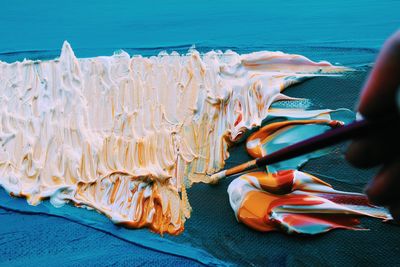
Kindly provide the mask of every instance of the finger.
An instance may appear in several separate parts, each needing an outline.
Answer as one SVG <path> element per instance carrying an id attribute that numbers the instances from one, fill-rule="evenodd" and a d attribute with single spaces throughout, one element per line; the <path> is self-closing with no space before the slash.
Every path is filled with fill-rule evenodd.
<path id="1" fill-rule="evenodd" d="M 379 205 L 390 205 L 395 203 L 400 202 L 400 193 L 399 195 L 400 187 L 400 158 L 396 158 L 396 159 L 384 165 L 383 167 L 376 177 L 372 180 L 366 190 L 369 200 L 373 203 Z"/>
<path id="2" fill-rule="evenodd" d="M 353 141 L 349 146 L 346 155 L 346 160 L 354 166 L 358 168 L 370 168 L 381 164 L 397 154 L 397 151 L 393 149 L 386 150 L 384 147 L 386 146 L 386 141 L 378 138 L 365 138 Z"/>
<path id="3" fill-rule="evenodd" d="M 400 141 L 398 137 L 400 134 L 400 127 L 394 127 L 388 131 L 378 132 L 378 134 L 370 136 L 360 139 L 354 140 L 349 146 L 346 153 L 346 158 L 350 163 L 356 167 L 361 168 L 367 168 L 375 166 L 383 163 L 395 157 L 400 149 Z"/>
<path id="4" fill-rule="evenodd" d="M 364 115 L 367 118 L 378 118 L 385 114 L 398 113 L 396 102 L 396 96 L 398 88 L 400 84 L 400 31 L 398 31 L 386 42 L 381 52 L 362 92 L 360 100 L 359 109 L 360 113 Z"/>
<path id="5" fill-rule="evenodd" d="M 390 212 L 395 222 L 396 221 L 398 224 L 400 221 L 400 202 L 395 203 L 397 204 L 392 204 L 389 208 L 389 212 Z"/>

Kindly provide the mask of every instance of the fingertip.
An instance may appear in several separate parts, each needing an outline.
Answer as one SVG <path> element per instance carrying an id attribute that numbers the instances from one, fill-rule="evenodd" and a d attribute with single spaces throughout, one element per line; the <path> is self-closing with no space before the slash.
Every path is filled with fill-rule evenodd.
<path id="1" fill-rule="evenodd" d="M 397 107 L 398 115 L 400 115 L 400 85 L 397 90 L 396 97 L 396 103 Z"/>
<path id="2" fill-rule="evenodd" d="M 385 192 L 384 182 L 383 184 L 379 174 L 372 180 L 371 180 L 367 187 L 366 186 L 365 192 L 370 202 L 371 203 L 375 205 L 385 205 L 387 202 L 387 195 Z"/>
<path id="3" fill-rule="evenodd" d="M 400 220 L 400 203 L 395 203 L 397 204 L 394 204 L 389 207 L 389 211 L 393 218 L 393 221 L 398 224 L 399 224 Z"/>
<path id="4" fill-rule="evenodd" d="M 385 164 L 376 176 L 371 180 L 366 189 L 365 192 L 370 202 L 376 205 L 386 205 L 390 206 L 400 202 L 400 193 L 399 195 L 400 187 L 400 159 L 395 159 L 389 163 Z"/>
<path id="5" fill-rule="evenodd" d="M 369 153 L 373 150 L 377 150 L 370 146 L 375 146 L 374 142 L 372 142 L 368 139 L 361 139 L 355 140 L 349 144 L 346 152 L 345 157 L 348 162 L 355 167 L 364 169 L 373 167 L 381 163 L 381 157 L 376 153 Z"/>

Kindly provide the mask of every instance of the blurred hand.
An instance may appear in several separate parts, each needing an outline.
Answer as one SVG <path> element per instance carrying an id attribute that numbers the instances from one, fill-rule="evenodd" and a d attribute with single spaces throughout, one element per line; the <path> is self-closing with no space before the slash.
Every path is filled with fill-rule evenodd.
<path id="1" fill-rule="evenodd" d="M 382 165 L 381 170 L 370 183 L 366 190 L 367 195 L 372 203 L 387 206 L 395 219 L 400 220 L 400 30 L 388 39 L 380 53 L 373 69 L 362 91 L 358 108 L 360 113 L 367 119 L 376 120 L 392 116 L 397 116 L 399 120 L 386 130 L 382 130 L 378 134 L 372 135 L 362 139 L 354 140 L 348 149 L 346 156 L 347 160 L 357 167 L 365 168 Z"/>

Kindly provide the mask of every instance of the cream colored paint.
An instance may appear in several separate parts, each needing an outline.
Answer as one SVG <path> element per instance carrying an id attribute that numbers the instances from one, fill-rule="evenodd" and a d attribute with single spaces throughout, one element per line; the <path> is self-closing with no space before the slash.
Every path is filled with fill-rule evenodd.
<path id="1" fill-rule="evenodd" d="M 0 185 L 14 196 L 25 196 L 30 204 L 35 205 L 47 197 L 56 207 L 70 201 L 80 206 L 93 208 L 105 214 L 117 223 L 126 223 L 133 227 L 149 227 L 155 223 L 154 214 L 157 206 L 162 208 L 162 216 L 167 222 L 153 231 L 175 233 L 183 231 L 183 223 L 190 215 L 190 207 L 186 197 L 185 188 L 195 182 L 209 182 L 209 175 L 221 169 L 229 156 L 228 149 L 248 129 L 260 125 L 262 120 L 267 117 L 270 105 L 275 101 L 289 98 L 280 93 L 283 89 L 303 78 L 345 71 L 345 68 L 334 66 L 326 62 L 315 63 L 302 56 L 285 54 L 280 52 L 260 52 L 241 55 L 231 51 L 223 52 L 210 52 L 201 55 L 196 51 L 190 51 L 185 55 L 163 53 L 152 57 L 130 56 L 124 52 L 105 57 L 85 58 L 76 58 L 69 44 L 65 42 L 59 59 L 44 61 L 26 61 L 9 64 L 0 61 Z M 163 201 L 152 199 L 156 195 Z M 144 205 L 150 210 L 144 212 Z"/>

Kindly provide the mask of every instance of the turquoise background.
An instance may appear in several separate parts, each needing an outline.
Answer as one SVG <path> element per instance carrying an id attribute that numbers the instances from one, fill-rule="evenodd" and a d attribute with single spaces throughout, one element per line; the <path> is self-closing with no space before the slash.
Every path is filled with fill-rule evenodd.
<path id="1" fill-rule="evenodd" d="M 109 55 L 120 48 L 131 54 L 155 55 L 164 50 L 185 53 L 194 45 L 201 52 L 217 49 L 231 49 L 241 53 L 263 50 L 274 50 L 302 54 L 316 60 L 325 60 L 354 67 L 358 70 L 342 77 L 313 79 L 287 90 L 288 95 L 313 99 L 313 108 L 353 108 L 364 80 L 384 40 L 400 26 L 400 1 L 356 0 L 317 1 L 313 0 L 293 1 L 182 1 L 121 1 L 46 0 L 42 1 L 0 0 L 0 60 L 8 62 L 25 59 L 51 59 L 59 55 L 63 41 L 68 39 L 78 57 Z M 124 265 L 137 266 L 150 265 L 191 266 L 200 264 L 281 265 L 399 265 L 400 228 L 373 220 L 363 221 L 371 232 L 335 231 L 322 236 L 306 239 L 275 233 L 263 235 L 237 223 L 229 206 L 226 190 L 230 179 L 217 186 L 197 185 L 188 191 L 193 209 L 192 217 L 186 224 L 186 231 L 179 237 L 154 235 L 147 230 L 127 230 L 114 225 L 106 218 L 92 211 L 70 207 L 55 209 L 47 203 L 37 207 L 28 206 L 24 200 L 10 198 L 1 190 L 0 198 L 0 266 L 36 265 L 40 266 L 103 265 Z M 361 191 L 375 171 L 356 170 L 347 165 L 339 148 L 328 156 L 314 160 L 305 166 L 306 170 L 331 183 L 339 190 Z M 242 146 L 232 149 L 228 167 L 249 159 Z"/>
<path id="2" fill-rule="evenodd" d="M 386 38 L 400 26 L 400 1 L 358 0 L 315 1 L 317 0 L 258 1 L 250 0 L 246 1 L 208 0 L 197 1 L 177 0 L 142 1 L 122 0 L 107 1 L 91 0 L 71 0 L 67 1 L 53 0 L 32 1 L 28 0 L 0 0 L 0 59 L 11 61 L 16 59 L 52 57 L 58 54 L 64 40 L 69 41 L 79 57 L 111 54 L 118 49 L 125 49 L 132 53 L 155 54 L 163 50 L 176 50 L 184 52 L 193 45 L 203 52 L 212 49 L 233 49 L 239 52 L 243 52 L 268 49 L 299 53 L 319 59 L 336 60 L 346 63 L 357 63 L 374 60 L 372 55 L 358 59 L 360 51 L 368 54 L 375 54 Z M 353 58 L 343 55 L 343 51 L 353 52 Z M 327 52 L 321 56 L 321 50 Z"/>

